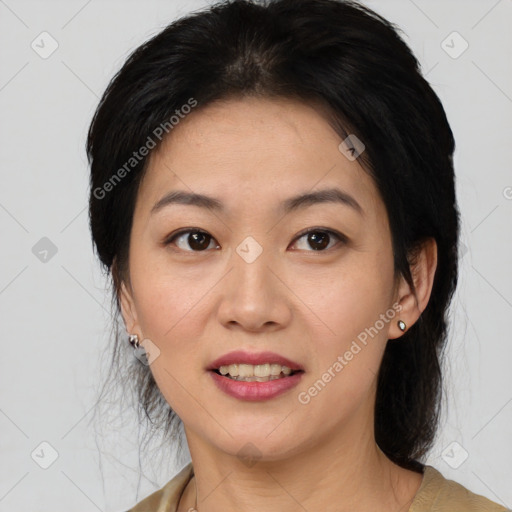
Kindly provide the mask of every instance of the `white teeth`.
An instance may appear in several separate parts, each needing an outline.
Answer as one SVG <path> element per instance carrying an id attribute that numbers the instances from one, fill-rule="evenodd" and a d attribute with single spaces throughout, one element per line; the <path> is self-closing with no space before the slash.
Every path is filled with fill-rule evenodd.
<path id="1" fill-rule="evenodd" d="M 228 371 L 228 373 L 232 376 L 238 376 L 239 374 L 238 364 L 233 364 L 226 367 Z"/>
<path id="2" fill-rule="evenodd" d="M 254 369 L 255 368 L 250 365 L 244 364 L 239 364 L 238 367 L 238 376 L 243 377 L 250 377 L 254 376 Z M 234 376 L 233 374 L 230 375 Z"/>
<path id="3" fill-rule="evenodd" d="M 291 368 L 282 365 L 265 363 L 260 365 L 238 364 L 225 365 L 220 367 L 219 371 L 221 375 L 227 375 L 234 378 L 239 377 L 237 380 L 249 380 L 250 378 L 254 378 L 253 380 L 266 381 L 270 376 L 271 380 L 275 380 L 272 378 L 278 378 L 282 372 L 286 376 L 290 375 L 292 372 Z"/>
<path id="4" fill-rule="evenodd" d="M 270 364 L 270 373 L 272 376 L 276 376 L 280 374 L 282 369 L 281 365 L 276 364 L 272 364 L 271 366 Z"/>
<path id="5" fill-rule="evenodd" d="M 270 375 L 271 375 L 270 370 L 270 364 L 266 363 L 268 364 L 258 365 L 254 366 L 254 376 L 259 377 L 266 377 Z"/>
<path id="6" fill-rule="evenodd" d="M 231 379 L 239 381 L 250 382 L 266 382 L 270 380 L 274 380 L 284 378 L 279 376 L 258 377 L 255 376 L 251 377 L 239 377 L 241 376 L 235 377 L 231 377 L 227 376 Z"/>

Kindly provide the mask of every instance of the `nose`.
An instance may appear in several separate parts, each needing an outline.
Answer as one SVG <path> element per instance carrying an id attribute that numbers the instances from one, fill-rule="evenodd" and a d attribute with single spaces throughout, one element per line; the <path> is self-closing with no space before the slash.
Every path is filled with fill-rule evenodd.
<path id="1" fill-rule="evenodd" d="M 246 260 L 237 253 L 233 253 L 231 271 L 225 276 L 221 291 L 220 303 L 218 309 L 218 319 L 226 328 L 257 332 L 273 331 L 285 328 L 290 323 L 292 315 L 291 299 L 293 295 L 286 285 L 286 279 L 279 275 L 279 268 L 264 250 L 254 261 Z"/>

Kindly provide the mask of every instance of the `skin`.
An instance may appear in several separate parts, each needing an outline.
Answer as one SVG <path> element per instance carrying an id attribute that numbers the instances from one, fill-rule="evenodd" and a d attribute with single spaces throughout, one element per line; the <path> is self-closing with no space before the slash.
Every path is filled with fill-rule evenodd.
<path id="1" fill-rule="evenodd" d="M 437 261 L 435 241 L 426 242 L 413 269 L 416 295 L 402 277 L 395 280 L 390 232 L 386 210 L 376 187 L 357 160 L 351 161 L 337 148 L 342 140 L 315 108 L 292 100 L 246 98 L 219 102 L 193 112 L 176 126 L 159 149 L 153 152 L 137 197 L 130 243 L 129 280 L 121 289 L 122 312 L 127 330 L 151 341 L 161 352 L 149 366 L 161 391 L 183 422 L 195 472 L 180 501 L 179 512 L 194 506 L 197 490 L 199 512 L 217 512 L 229 510 L 295 512 L 299 510 L 335 512 L 408 510 L 423 476 L 393 464 L 375 444 L 373 423 L 377 373 L 387 341 L 402 336 L 396 320 L 412 326 L 428 303 Z M 229 396 L 217 389 L 205 367 L 218 357 L 237 348 L 253 352 L 271 350 L 302 364 L 306 370 L 298 387 L 270 400 L 249 403 Z M 296 396 L 313 385 L 362 332 L 395 304 L 402 308 L 306 406 Z M 362 207 L 364 214 L 339 203 L 319 203 L 282 216 L 277 207 L 290 196 L 334 186 L 350 194 Z M 171 204 L 152 216 L 151 208 L 167 193 L 176 189 L 218 197 L 227 210 L 222 213 L 192 205 Z M 345 243 L 333 236 L 327 247 L 318 251 L 300 232 L 311 227 L 335 230 L 348 237 Z M 163 241 L 179 229 L 196 227 L 211 235 L 200 252 L 186 234 L 166 246 Z M 235 250 L 247 236 L 252 236 L 264 250 L 254 262 L 248 264 Z M 236 454 L 250 442 L 261 458 L 253 465 L 246 464 Z"/>

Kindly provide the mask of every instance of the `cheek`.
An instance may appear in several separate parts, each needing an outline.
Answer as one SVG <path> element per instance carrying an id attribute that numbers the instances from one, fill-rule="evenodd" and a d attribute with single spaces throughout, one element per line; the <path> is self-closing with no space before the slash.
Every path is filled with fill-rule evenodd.
<path id="1" fill-rule="evenodd" d="M 375 256 L 364 258 L 360 256 L 357 262 L 323 276 L 316 275 L 314 282 L 296 281 L 302 289 L 296 294 L 308 298 L 306 304 L 314 315 L 304 310 L 310 319 L 308 323 L 309 337 L 312 341 L 309 348 L 311 355 L 312 373 L 300 390 L 312 397 L 321 394 L 323 398 L 315 399 L 317 407 L 322 408 L 322 404 L 331 404 L 341 410 L 349 408 L 362 399 L 372 384 L 378 371 L 387 340 L 388 328 L 395 314 L 390 304 L 392 285 L 392 265 L 389 261 L 377 260 Z"/>
<path id="2" fill-rule="evenodd" d="M 200 342 L 204 337 L 204 324 L 201 320 L 201 308 L 203 304 L 205 291 L 197 281 L 191 281 L 183 276 L 169 275 L 149 265 L 144 272 L 139 274 L 137 280 L 137 307 L 139 322 L 145 338 L 149 338 L 158 347 L 159 353 L 150 366 L 150 371 L 166 401 L 182 420 L 193 422 L 194 417 L 201 412 L 190 406 L 191 397 L 201 397 L 200 382 L 197 377 L 201 369 L 201 351 Z"/>
<path id="3" fill-rule="evenodd" d="M 199 343 L 203 338 L 204 326 L 202 310 L 206 302 L 205 291 L 201 283 L 181 274 L 177 276 L 148 263 L 137 275 L 134 271 L 134 287 L 137 299 L 136 307 L 140 326 L 143 336 L 151 340 L 160 350 L 159 356 L 151 365 L 151 369 L 161 389 L 172 388 L 172 394 L 177 392 L 172 378 L 166 373 L 164 369 L 172 375 L 181 375 L 180 380 L 186 378 L 186 374 L 193 364 L 199 364 L 200 347 Z"/>
<path id="4" fill-rule="evenodd" d="M 354 257 L 352 262 L 347 261 L 337 269 L 332 269 L 322 274 L 312 273 L 309 278 L 294 278 L 294 289 L 299 297 L 305 297 L 305 305 L 315 314 L 311 316 L 320 331 L 324 332 L 329 341 L 326 345 L 336 345 L 340 349 L 350 340 L 356 338 L 359 333 L 372 326 L 389 307 L 392 289 L 392 267 L 382 260 L 376 261 L 374 257 Z"/>

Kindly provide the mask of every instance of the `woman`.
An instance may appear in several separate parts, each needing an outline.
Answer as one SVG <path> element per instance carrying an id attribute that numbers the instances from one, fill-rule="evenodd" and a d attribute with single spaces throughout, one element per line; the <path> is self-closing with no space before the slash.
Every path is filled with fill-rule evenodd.
<path id="1" fill-rule="evenodd" d="M 447 338 L 446 312 L 456 286 L 459 220 L 455 194 L 453 163 L 454 140 L 441 103 L 419 71 L 417 60 L 389 22 L 358 3 L 333 0 L 279 0 L 263 3 L 234 0 L 177 21 L 135 51 L 106 90 L 91 125 L 87 147 L 91 170 L 90 214 L 92 235 L 100 260 L 112 274 L 116 304 L 138 357 L 132 368 L 142 407 L 149 417 L 164 416 L 167 432 L 182 422 L 192 461 L 177 476 L 130 511 L 347 511 L 506 510 L 499 505 L 462 487 L 420 461 L 431 447 L 438 422 L 441 393 L 440 355 Z"/>

